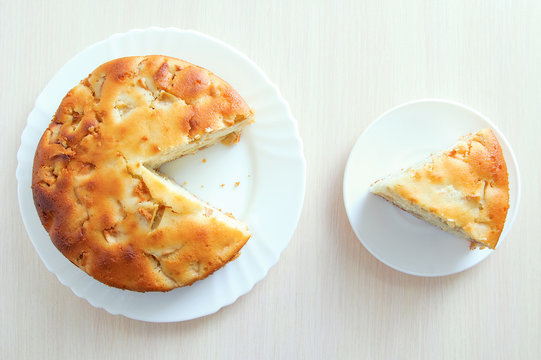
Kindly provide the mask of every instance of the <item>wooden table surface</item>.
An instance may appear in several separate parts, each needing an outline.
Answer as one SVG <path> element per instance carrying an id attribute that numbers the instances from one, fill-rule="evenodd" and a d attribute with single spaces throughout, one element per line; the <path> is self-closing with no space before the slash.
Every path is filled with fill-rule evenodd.
<path id="1" fill-rule="evenodd" d="M 214 359 L 336 359 L 359 358 L 388 359 L 411 358 L 436 359 L 541 359 L 541 221 L 540 217 L 541 91 L 541 1 L 276 1 L 215 1 L 201 2 L 169 1 L 0 1 L 0 112 L 0 151 L 5 165 L 1 180 L 0 225 L 0 359 L 70 358 L 109 359 L 155 358 Z M 111 315 L 77 297 L 46 270 L 24 230 L 17 203 L 15 172 L 20 136 L 36 97 L 59 68 L 80 50 L 114 33 L 151 26 L 170 26 L 201 31 L 229 43 L 255 61 L 280 88 L 298 122 L 307 162 L 307 182 L 304 206 L 298 227 L 287 249 L 265 279 L 231 305 L 210 316 L 180 323 L 151 324 Z M 508 237 L 491 257 L 477 266 L 455 276 L 424 278 L 402 274 L 385 266 L 368 253 L 353 234 L 345 213 L 341 191 L 345 162 L 358 135 L 382 112 L 405 101 L 430 97 L 445 98 L 466 104 L 487 115 L 504 132 L 515 151 L 522 173 L 523 197 L 517 219 Z"/>

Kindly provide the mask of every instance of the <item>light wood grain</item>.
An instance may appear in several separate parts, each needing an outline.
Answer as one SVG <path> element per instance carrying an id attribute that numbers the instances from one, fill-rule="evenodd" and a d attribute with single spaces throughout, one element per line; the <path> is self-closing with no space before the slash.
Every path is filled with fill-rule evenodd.
<path id="1" fill-rule="evenodd" d="M 359 358 L 390 359 L 405 358 L 442 359 L 539 359 L 541 355 L 541 222 L 540 218 L 541 90 L 541 1 L 349 1 L 339 2 L 291 1 L 271 2 L 253 1 L 211 2 L 159 1 L 113 1 L 49 2 L 0 0 L 0 73 L 1 89 L 0 153 L 4 162 L 0 208 L 0 289 L 0 359 L 52 358 L 127 359 L 138 358 L 232 359 Z M 227 42 L 252 58 L 280 88 L 298 122 L 307 161 L 307 184 L 304 210 L 295 235 L 278 263 L 252 291 L 218 313 L 197 320 L 171 324 L 149 324 L 107 314 L 75 296 L 45 269 L 29 240 L 18 212 L 15 173 L 19 138 L 36 97 L 56 71 L 77 52 L 111 34 L 153 25 L 195 29 Z M 487 115 L 505 133 L 517 155 L 523 178 L 523 198 L 516 224 L 502 246 L 483 263 L 463 273 L 443 278 L 419 278 L 402 274 L 378 262 L 362 247 L 349 226 L 343 206 L 341 187 L 345 162 L 356 138 L 371 121 L 388 108 L 413 99 L 428 97 L 446 98 L 464 103 Z"/>

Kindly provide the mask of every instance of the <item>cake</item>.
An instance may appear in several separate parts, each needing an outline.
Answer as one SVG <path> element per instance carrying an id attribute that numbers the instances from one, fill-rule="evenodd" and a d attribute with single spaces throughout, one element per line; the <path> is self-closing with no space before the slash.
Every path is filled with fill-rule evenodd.
<path id="1" fill-rule="evenodd" d="M 245 126 L 253 122 L 253 113 L 241 96 L 226 82 L 203 68 L 175 58 L 154 55 L 120 58 L 103 64 L 67 93 L 38 144 L 34 159 L 32 179 L 33 198 L 40 219 L 57 249 L 74 264 L 99 281 L 113 287 L 137 291 L 166 291 L 191 284 L 208 276 L 238 256 L 240 250 L 251 236 L 246 224 L 202 201 L 160 173 L 158 168 L 164 163 L 219 142 L 235 143 Z"/>
<path id="2" fill-rule="evenodd" d="M 434 154 L 421 163 L 379 180 L 372 184 L 370 190 L 404 210 L 454 235 L 470 241 L 477 247 L 495 248 L 502 232 L 509 206 L 509 186 L 507 168 L 499 142 L 491 129 L 486 128 L 463 137 L 450 149 Z"/>

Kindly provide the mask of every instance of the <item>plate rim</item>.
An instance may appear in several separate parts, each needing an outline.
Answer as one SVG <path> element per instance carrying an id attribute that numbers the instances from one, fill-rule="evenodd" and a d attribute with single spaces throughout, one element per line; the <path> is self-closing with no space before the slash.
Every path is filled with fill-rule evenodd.
<path id="1" fill-rule="evenodd" d="M 490 251 L 484 258 L 461 269 L 449 272 L 428 274 L 402 269 L 390 263 L 374 253 L 365 243 L 362 236 L 358 234 L 353 224 L 349 207 L 347 205 L 347 197 L 346 180 L 348 177 L 352 166 L 350 162 L 354 150 L 363 139 L 363 136 L 368 133 L 372 127 L 390 114 L 402 108 L 421 103 L 437 103 L 456 106 L 457 107 L 470 112 L 477 116 L 487 123 L 496 133 L 498 137 L 504 144 L 510 155 L 516 170 L 516 176 L 517 182 L 516 187 L 517 191 L 515 208 L 513 213 L 510 218 L 506 216 L 506 221 L 504 225 L 507 231 L 502 239 L 501 237 L 496 248 L 503 242 L 511 230 L 519 211 L 522 193 L 522 183 L 520 170 L 518 162 L 514 152 L 508 140 L 497 126 L 486 116 L 480 112 L 462 103 L 456 101 L 443 98 L 421 98 L 402 103 L 391 108 L 385 111 L 374 120 L 360 133 L 351 149 L 346 162 L 343 178 L 342 188 L 344 208 L 345 208 L 349 223 L 356 237 L 367 251 L 380 262 L 392 269 L 402 273 L 419 277 L 425 277 L 432 278 L 448 276 L 463 272 L 481 263 L 493 253 L 495 249 Z"/>
<path id="2" fill-rule="evenodd" d="M 252 60 L 246 55 L 227 43 L 210 35 L 191 29 L 182 29 L 174 27 L 162 27 L 153 26 L 145 28 L 137 28 L 122 32 L 114 33 L 103 39 L 87 46 L 70 57 L 54 74 L 47 82 L 34 101 L 32 109 L 28 114 L 26 123 L 20 135 L 20 143 L 17 153 L 17 165 L 15 174 L 17 183 L 17 194 L 19 209 L 25 230 L 38 256 L 47 269 L 54 274 L 60 283 L 70 289 L 76 296 L 85 300 L 91 305 L 104 310 L 113 315 L 121 315 L 127 318 L 149 322 L 177 322 L 190 320 L 213 314 L 236 301 L 242 296 L 250 292 L 254 286 L 266 277 L 271 268 L 277 264 L 283 252 L 290 242 L 297 228 L 304 206 L 306 191 L 306 159 L 304 153 L 304 145 L 300 136 L 297 121 L 291 111 L 289 104 L 282 95 L 279 89 L 263 70 Z M 276 253 L 276 259 L 270 262 L 269 266 L 262 266 L 262 277 L 256 277 L 246 289 L 235 294 L 230 301 L 218 302 L 216 307 L 201 313 L 194 311 L 194 315 L 180 318 L 154 320 L 144 316 L 134 316 L 119 312 L 112 312 L 106 305 L 98 304 L 82 294 L 77 293 L 73 287 L 61 278 L 44 259 L 29 231 L 29 226 L 27 222 L 31 220 L 24 212 L 21 194 L 31 190 L 23 188 L 22 179 L 27 174 L 23 174 L 24 168 L 22 164 L 23 154 L 24 139 L 29 136 L 30 119 L 47 89 L 55 79 L 60 74 L 78 57 L 94 48 L 99 47 L 120 37 L 136 33 L 143 34 L 152 32 L 160 32 L 164 33 L 171 32 L 198 36 L 224 48 L 238 57 L 250 64 L 275 95 L 275 99 L 283 109 L 292 130 L 290 134 L 295 141 L 295 158 L 299 163 L 299 188 L 295 189 L 300 194 L 298 203 L 291 215 L 293 227 L 289 229 L 287 239 L 280 245 L 275 247 Z M 75 78 L 74 83 L 80 80 Z"/>

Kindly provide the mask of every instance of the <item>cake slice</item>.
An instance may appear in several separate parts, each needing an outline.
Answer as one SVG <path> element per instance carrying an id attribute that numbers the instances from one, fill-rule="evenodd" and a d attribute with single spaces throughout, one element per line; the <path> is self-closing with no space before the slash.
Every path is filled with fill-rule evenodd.
<path id="1" fill-rule="evenodd" d="M 454 235 L 472 241 L 472 245 L 494 249 L 497 244 L 504 225 L 509 205 L 509 187 L 507 167 L 498 141 L 491 129 L 485 128 L 475 133 L 464 136 L 448 150 L 434 154 L 422 163 L 381 179 L 372 184 L 370 189 L 373 193 L 382 197 L 404 210 Z"/>

